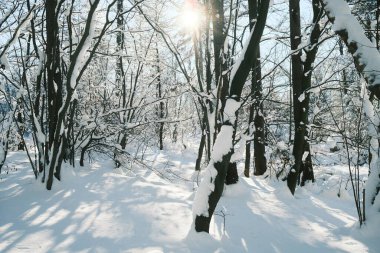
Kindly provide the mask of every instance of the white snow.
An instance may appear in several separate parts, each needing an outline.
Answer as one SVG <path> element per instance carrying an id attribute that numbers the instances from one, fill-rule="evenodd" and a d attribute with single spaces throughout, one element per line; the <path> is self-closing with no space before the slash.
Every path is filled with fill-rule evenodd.
<path id="1" fill-rule="evenodd" d="M 289 148 L 285 143 L 284 141 L 280 141 L 275 145 L 281 150 L 288 150 Z"/>
<path id="2" fill-rule="evenodd" d="M 230 125 L 223 125 L 218 136 L 215 141 L 211 155 L 211 159 L 215 162 L 222 161 L 222 159 L 223 155 L 227 154 L 232 148 L 232 143 L 233 127 Z"/>
<path id="3" fill-rule="evenodd" d="M 217 171 L 214 166 L 214 163 L 222 161 L 224 155 L 226 155 L 230 152 L 232 148 L 232 144 L 233 128 L 231 125 L 223 125 L 215 141 L 211 155 L 211 160 L 208 166 L 203 174 L 202 180 L 197 191 L 195 195 L 193 207 L 193 214 L 208 217 L 208 207 L 209 209 L 208 201 L 208 197 L 214 190 L 214 180 L 217 175 Z"/>
<path id="4" fill-rule="evenodd" d="M 217 170 L 214 168 L 213 163 L 209 163 L 209 165 L 208 166 L 203 174 L 202 180 L 199 186 L 195 195 L 194 202 L 192 209 L 193 215 L 201 215 L 205 217 L 209 217 L 208 210 L 209 207 L 208 202 L 208 198 L 209 196 L 214 190 L 215 185 L 214 184 L 215 177 L 217 176 Z"/>
<path id="5" fill-rule="evenodd" d="M 240 107 L 241 106 L 241 102 L 234 100 L 236 99 L 228 98 L 226 102 L 226 104 L 224 110 L 224 114 L 225 114 L 227 119 L 233 124 L 235 122 L 236 118 L 236 113 Z"/>
<path id="6" fill-rule="evenodd" d="M 305 161 L 307 157 L 309 154 L 309 152 L 307 151 L 305 152 L 304 152 L 302 157 L 302 161 Z"/>
<path id="7" fill-rule="evenodd" d="M 303 92 L 298 98 L 299 102 L 303 102 L 303 101 L 305 98 L 305 93 Z"/>
<path id="8" fill-rule="evenodd" d="M 366 253 L 379 251 L 380 219 L 375 219 L 360 229 L 357 225 L 353 200 L 350 185 L 345 190 L 345 181 L 348 176 L 347 166 L 341 165 L 316 166 L 315 171 L 317 182 L 297 189 L 294 198 L 289 192 L 284 182 L 262 177 L 247 178 L 241 177 L 237 185 L 227 186 L 216 210 L 216 214 L 211 221 L 210 234 L 196 233 L 190 229 L 192 225 L 192 208 L 194 193 L 192 178 L 196 153 L 196 144 L 190 149 L 182 151 L 177 147 L 171 151 L 161 152 L 152 152 L 147 155 L 148 160 L 152 160 L 151 169 L 136 167 L 114 169 L 113 163 L 104 157 L 98 156 L 92 164 L 73 168 L 65 166 L 62 171 L 62 181 L 55 182 L 52 191 L 47 191 L 41 182 L 34 179 L 25 154 L 21 152 L 10 152 L 8 160 L 0 176 L 0 252 L 9 253 L 34 252 L 118 252 L 141 253 L 164 252 L 183 253 L 206 252 L 248 252 L 265 253 L 270 252 L 293 253 L 313 252 L 334 253 L 339 252 Z M 243 166 L 239 165 L 239 173 L 242 174 Z M 364 167 L 360 175 L 366 175 Z M 341 199 L 336 195 L 340 191 Z"/>

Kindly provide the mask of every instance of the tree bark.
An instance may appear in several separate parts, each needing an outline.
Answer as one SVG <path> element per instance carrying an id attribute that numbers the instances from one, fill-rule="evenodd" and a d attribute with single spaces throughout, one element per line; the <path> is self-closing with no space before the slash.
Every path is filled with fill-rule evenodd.
<path id="1" fill-rule="evenodd" d="M 311 80 L 313 68 L 314 63 L 318 49 L 318 41 L 322 32 L 322 30 L 319 24 L 320 19 L 322 16 L 322 7 L 318 0 L 312 0 L 313 10 L 313 25 L 309 39 L 310 43 L 305 49 L 306 58 L 303 63 L 303 73 L 302 77 L 303 83 L 303 91 L 305 98 L 302 102 L 301 101 L 302 105 L 305 123 L 306 127 L 309 123 L 308 116 L 309 112 L 309 108 L 310 96 L 308 90 L 311 86 Z M 304 154 L 307 153 L 307 155 L 304 161 L 302 161 L 301 169 L 302 173 L 301 184 L 302 187 L 308 181 L 314 182 L 314 175 L 311 157 L 311 153 L 309 139 L 309 129 L 307 126 L 305 130 L 304 143 Z"/>
<path id="2" fill-rule="evenodd" d="M 83 51 L 88 49 L 86 43 L 90 36 L 92 19 L 100 0 L 95 0 L 90 2 L 90 8 L 83 35 L 79 42 L 77 47 L 70 59 L 71 61 L 67 71 L 66 84 L 66 91 L 65 98 L 57 112 L 54 116 L 56 119 L 54 133 L 53 137 L 50 137 L 51 133 L 49 132 L 49 137 L 52 141 L 49 151 L 49 157 L 48 164 L 49 170 L 46 185 L 47 190 L 51 190 L 54 176 L 58 178 L 60 177 L 60 171 L 63 159 L 64 138 L 66 138 L 64 129 L 65 130 L 67 118 L 67 113 L 76 88 L 81 77 L 93 55 L 92 52 L 80 70 L 76 69 L 79 61 L 79 58 Z M 55 15 L 50 12 L 49 16 L 53 16 L 57 19 L 58 18 L 57 14 L 59 10 L 52 2 L 47 1 L 46 7 L 51 12 L 54 11 Z M 102 29 L 97 42 L 94 47 L 95 50 L 99 44 L 100 40 L 104 34 L 107 24 L 105 24 Z M 107 10 L 107 14 L 110 8 L 114 3 L 113 1 Z M 57 34 L 57 31 L 51 31 L 56 34 Z M 49 65 L 46 66 L 49 70 Z M 59 3 L 62 4 L 63 0 Z M 47 21 L 48 24 L 48 17 Z"/>
<path id="3" fill-rule="evenodd" d="M 254 175 L 260 175 L 264 174 L 267 168 L 266 164 L 265 149 L 264 121 L 263 114 L 262 92 L 261 73 L 260 48 L 257 48 L 257 54 L 253 62 L 252 69 L 252 75 L 251 86 L 252 98 L 253 102 L 250 107 L 249 118 L 249 127 L 253 121 L 255 127 L 254 136 L 254 161 L 255 166 Z M 253 20 L 257 20 L 258 8 L 258 0 L 249 0 L 248 3 L 249 10 L 250 30 L 254 29 L 254 24 Z M 251 141 L 246 142 L 246 157 L 244 175 L 249 178 L 250 161 L 251 151 L 250 153 L 251 144 L 250 146 Z"/>
<path id="4" fill-rule="evenodd" d="M 127 103 L 127 90 L 125 77 L 123 60 L 124 46 L 124 20 L 123 13 L 124 9 L 123 4 L 123 0 L 117 0 L 117 22 L 116 45 L 117 50 L 116 75 L 116 85 L 120 88 L 121 94 L 121 107 L 126 109 Z M 120 136 L 120 145 L 122 149 L 126 149 L 127 138 L 127 134 L 125 130 L 122 130 Z M 122 124 L 126 124 L 126 110 L 120 116 L 120 120 Z"/>
<path id="5" fill-rule="evenodd" d="M 265 122 L 263 114 L 262 88 L 261 77 L 261 69 L 260 52 L 260 48 L 258 48 L 257 56 L 257 60 L 253 66 L 253 70 L 255 74 L 255 78 L 252 82 L 252 86 L 254 93 L 254 113 L 255 111 L 254 122 L 255 129 L 254 136 L 254 158 L 255 166 L 254 175 L 262 175 L 266 172 L 267 168 L 265 153 Z"/>
<path id="6" fill-rule="evenodd" d="M 48 117 L 47 115 L 48 123 L 48 148 L 49 152 L 53 153 L 47 162 L 49 163 L 49 171 L 47 183 L 47 189 L 50 190 L 51 188 L 56 167 L 58 164 L 53 158 L 55 158 L 57 154 L 55 148 L 61 147 L 61 138 L 55 139 L 58 128 L 59 111 L 62 105 L 62 88 L 63 88 L 60 69 L 59 39 L 58 36 L 59 31 L 58 20 L 59 4 L 57 0 L 51 0 L 45 2 L 46 18 L 46 48 L 47 86 L 47 97 Z"/>
<path id="7" fill-rule="evenodd" d="M 308 90 L 311 86 L 311 76 L 316 55 L 318 48 L 318 40 L 321 34 L 321 30 L 318 23 L 321 17 L 321 7 L 317 0 L 313 0 L 313 27 L 310 36 L 310 44 L 305 49 L 306 58 L 303 62 L 301 59 L 301 52 L 298 48 L 300 44 L 301 40 L 300 13 L 299 0 L 290 0 L 289 8 L 290 20 L 291 50 L 295 52 L 292 55 L 292 86 L 293 90 L 294 116 L 295 131 L 294 139 L 293 154 L 295 161 L 287 177 L 287 184 L 293 195 L 298 181 L 303 185 L 308 181 L 314 181 L 314 176 L 311 157 L 309 138 L 308 120 L 309 112 L 309 95 Z"/>
<path id="8" fill-rule="evenodd" d="M 304 149 L 304 145 L 306 126 L 302 105 L 300 99 L 303 91 L 302 86 L 303 69 L 301 59 L 301 51 L 297 49 L 301 42 L 300 12 L 299 0 L 289 0 L 290 29 L 290 33 L 291 51 L 294 53 L 291 55 L 292 73 L 291 71 L 292 81 L 294 110 L 293 112 L 295 128 L 294 136 L 293 155 L 295 160 L 294 164 L 288 174 L 287 179 L 287 184 L 292 194 L 294 194 L 297 182 L 299 178 L 302 161 L 302 157 Z"/>
<path id="9" fill-rule="evenodd" d="M 221 154 L 212 152 L 211 161 L 215 160 L 208 168 L 208 176 L 203 179 L 200 185 L 200 190 L 197 191 L 195 198 L 195 204 L 199 204 L 200 208 L 194 211 L 195 217 L 195 230 L 198 232 L 209 232 L 210 221 L 222 193 L 228 165 L 232 154 L 231 149 L 227 150 L 225 147 L 221 152 Z M 257 55 L 257 51 L 264 28 L 269 7 L 269 0 L 262 0 L 260 4 L 259 11 L 258 20 L 254 30 L 252 31 L 248 42 L 245 47 L 245 52 L 240 63 L 234 67 L 233 75 L 231 77 L 229 97 L 231 104 L 239 103 L 242 90 L 245 82 L 248 76 L 254 60 L 256 59 L 252 56 Z M 233 133 L 229 133 L 229 131 L 237 131 L 234 128 L 236 119 L 236 115 L 238 108 L 228 108 L 228 117 L 224 117 L 224 121 L 214 147 L 218 144 L 218 139 L 228 138 L 227 143 L 233 148 Z M 201 195 L 205 194 L 204 189 L 210 190 L 207 197 Z M 214 186 L 210 188 L 210 183 Z M 207 203 L 203 202 L 207 199 Z M 207 206 L 207 210 L 203 209 Z"/>
<path id="10" fill-rule="evenodd" d="M 60 69 L 60 55 L 59 50 L 60 42 L 58 36 L 59 31 L 58 20 L 59 5 L 57 0 L 50 0 L 46 2 L 45 6 L 46 12 L 46 49 L 47 83 L 47 88 L 48 94 L 47 98 L 48 106 L 48 136 L 49 148 L 51 148 L 54 141 L 54 134 L 56 129 L 57 123 L 58 112 L 62 104 L 62 79 Z"/>
<path id="11" fill-rule="evenodd" d="M 163 142 L 163 138 L 164 138 L 163 134 L 164 128 L 164 122 L 162 122 L 164 118 L 164 102 L 161 100 L 163 96 L 162 91 L 161 73 L 160 64 L 159 53 L 158 48 L 158 44 L 156 44 L 156 65 L 157 63 L 156 69 L 158 77 L 157 78 L 157 98 L 160 99 L 159 105 L 157 109 L 157 112 L 158 118 L 160 122 L 157 123 L 157 130 L 159 141 L 159 149 L 162 150 L 164 149 Z"/>

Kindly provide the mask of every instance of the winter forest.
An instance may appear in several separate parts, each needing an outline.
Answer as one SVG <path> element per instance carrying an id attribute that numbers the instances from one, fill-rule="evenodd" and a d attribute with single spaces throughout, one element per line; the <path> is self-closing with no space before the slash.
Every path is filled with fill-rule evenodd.
<path id="1" fill-rule="evenodd" d="M 316 252 L 380 252 L 380 0 L 0 0 L 0 252 L 258 252 Z"/>

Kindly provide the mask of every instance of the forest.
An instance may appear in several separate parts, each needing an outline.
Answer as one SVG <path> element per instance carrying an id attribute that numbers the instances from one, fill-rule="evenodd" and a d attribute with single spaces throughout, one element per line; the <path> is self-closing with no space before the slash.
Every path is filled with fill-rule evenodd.
<path id="1" fill-rule="evenodd" d="M 380 0 L 0 0 L 0 252 L 379 252 L 380 214 Z"/>

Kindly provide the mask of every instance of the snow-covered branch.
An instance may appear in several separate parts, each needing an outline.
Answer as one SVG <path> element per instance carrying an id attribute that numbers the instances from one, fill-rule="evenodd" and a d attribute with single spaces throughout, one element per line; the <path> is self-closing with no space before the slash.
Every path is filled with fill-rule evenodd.
<path id="1" fill-rule="evenodd" d="M 8 69 L 9 67 L 8 61 L 6 55 L 6 54 L 8 50 L 16 41 L 20 34 L 25 28 L 29 23 L 32 17 L 33 17 L 33 13 L 36 7 L 36 5 L 34 5 L 31 9 L 25 16 L 20 23 L 16 29 L 13 33 L 12 37 L 7 41 L 3 47 L 3 49 L 4 50 L 0 51 L 0 65 L 4 68 Z"/>
<path id="2" fill-rule="evenodd" d="M 344 42 L 348 48 L 348 50 L 353 56 L 356 68 L 363 76 L 369 85 L 369 89 L 379 97 L 380 93 L 378 94 L 375 92 L 380 85 L 380 54 L 375 46 L 366 36 L 363 28 L 355 17 L 351 13 L 350 7 L 345 0 L 323 0 L 322 3 L 329 19 L 333 24 L 333 29 L 340 37 Z"/>

